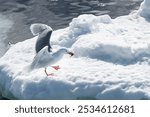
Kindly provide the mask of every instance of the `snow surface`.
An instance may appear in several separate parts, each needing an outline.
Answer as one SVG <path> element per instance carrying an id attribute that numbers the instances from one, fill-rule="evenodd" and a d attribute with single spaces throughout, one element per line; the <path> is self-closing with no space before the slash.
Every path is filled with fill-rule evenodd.
<path id="1" fill-rule="evenodd" d="M 49 72 L 54 72 L 55 75 L 47 77 L 44 72 L 44 68 L 36 69 L 32 71 L 28 72 L 28 66 L 31 64 L 35 54 L 34 48 L 37 37 L 18 43 L 11 47 L 7 53 L 0 59 L 0 91 L 2 96 L 12 99 L 150 99 L 150 29 L 150 23 L 147 19 L 150 15 L 147 14 L 145 20 L 145 15 L 141 15 L 144 13 L 148 13 L 146 10 L 147 4 L 149 4 L 150 0 L 145 0 L 142 4 L 140 10 L 129 15 L 116 18 L 117 19 L 112 19 L 107 15 L 102 16 L 86 15 L 82 15 L 72 20 L 71 24 L 67 28 L 54 31 L 51 38 L 51 43 L 54 48 L 67 47 L 75 53 L 75 57 L 70 57 L 66 55 L 56 64 L 61 66 L 61 70 L 55 71 L 48 67 Z"/>
<path id="2" fill-rule="evenodd" d="M 144 0 L 143 4 L 142 2 L 139 12 L 140 10 L 140 15 L 144 17 L 149 19 L 150 17 L 150 0 Z"/>

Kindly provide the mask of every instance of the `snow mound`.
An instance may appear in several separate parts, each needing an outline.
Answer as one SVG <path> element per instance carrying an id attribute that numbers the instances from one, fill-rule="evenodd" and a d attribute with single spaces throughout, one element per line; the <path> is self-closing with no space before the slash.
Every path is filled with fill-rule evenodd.
<path id="1" fill-rule="evenodd" d="M 132 15 L 120 17 L 113 20 L 107 15 L 102 16 L 86 15 L 82 15 L 77 18 L 73 19 L 73 20 L 68 28 L 56 31 L 52 34 L 52 44 L 57 45 L 68 47 L 72 47 L 70 48 L 75 52 L 75 56 L 78 57 L 86 57 L 98 59 L 103 60 L 109 62 L 122 64 L 126 65 L 127 64 L 131 64 L 136 63 L 143 60 L 144 57 L 149 57 L 150 55 L 150 45 L 149 38 L 150 34 L 147 32 L 149 29 L 150 24 L 142 18 L 137 16 L 136 14 L 132 14 Z"/>
<path id="2" fill-rule="evenodd" d="M 150 11 L 149 13 L 150 9 L 150 0 L 144 0 L 142 4 L 141 3 L 140 11 L 139 9 L 141 16 L 142 16 L 149 19 L 150 17 Z"/>
<path id="3" fill-rule="evenodd" d="M 86 15 L 82 15 L 77 18 L 74 18 L 70 24 L 68 28 L 60 30 L 58 30 L 55 32 L 54 32 L 53 36 L 51 40 L 52 40 L 52 44 L 59 45 L 67 47 L 71 47 L 74 42 L 82 35 L 84 35 L 95 32 L 96 31 L 97 33 L 99 29 L 96 27 L 100 24 L 107 24 L 111 23 L 111 20 L 110 16 L 106 15 L 100 16 L 89 15 L 85 14 Z"/>
<path id="4" fill-rule="evenodd" d="M 54 72 L 54 76 L 46 76 L 43 68 L 36 69 L 31 71 L 28 70 L 28 68 L 31 64 L 35 56 L 35 52 L 34 48 L 37 37 L 18 43 L 11 47 L 7 52 L 0 60 L 0 96 L 6 97 L 10 99 L 150 99 L 150 38 L 150 22 L 141 17 L 137 14 L 131 14 L 131 15 L 119 17 L 115 19 L 111 19 L 108 15 L 101 16 L 87 15 L 82 15 L 77 18 L 73 19 L 68 28 L 63 29 L 59 30 L 53 32 L 51 39 L 51 43 L 53 48 L 66 47 L 73 51 L 75 55 L 74 57 L 70 57 L 66 55 L 56 64 L 62 69 L 55 71 L 50 67 L 47 68 L 50 73 Z"/>
<path id="5" fill-rule="evenodd" d="M 125 64 L 131 64 L 142 61 L 144 57 L 150 57 L 150 43 L 144 42 L 143 42 L 140 40 L 135 40 L 134 44 L 132 41 L 131 43 L 126 40 L 125 41 L 125 35 L 117 37 L 109 36 L 103 36 L 103 34 L 98 33 L 96 34 L 91 34 L 83 36 L 82 36 L 73 44 L 72 48 L 75 53 L 75 56 L 78 57 L 86 57 L 91 58 L 98 59 L 109 62 L 121 64 L 127 65 Z M 129 39 L 127 36 L 126 38 Z"/>

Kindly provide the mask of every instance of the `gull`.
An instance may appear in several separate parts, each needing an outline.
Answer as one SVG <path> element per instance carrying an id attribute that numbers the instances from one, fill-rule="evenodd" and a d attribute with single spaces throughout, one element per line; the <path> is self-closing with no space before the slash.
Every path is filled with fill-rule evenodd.
<path id="1" fill-rule="evenodd" d="M 48 25 L 37 23 L 39 24 L 32 24 L 30 27 L 30 29 L 32 33 L 34 36 L 38 36 L 37 39 L 35 46 L 35 49 L 36 55 L 33 60 L 30 66 L 31 69 L 44 68 L 46 69 L 44 70 L 47 76 L 52 75 L 53 75 L 53 73 L 49 74 L 48 75 L 46 68 L 47 70 L 47 67 L 56 63 L 62 58 L 64 54 L 68 54 L 73 57 L 74 53 L 69 51 L 67 48 L 63 47 L 58 49 L 59 50 L 54 51 L 50 44 L 50 39 L 52 32 L 53 31 L 51 27 L 47 26 Z M 58 66 L 50 66 L 56 70 L 58 70 L 61 68 Z"/>

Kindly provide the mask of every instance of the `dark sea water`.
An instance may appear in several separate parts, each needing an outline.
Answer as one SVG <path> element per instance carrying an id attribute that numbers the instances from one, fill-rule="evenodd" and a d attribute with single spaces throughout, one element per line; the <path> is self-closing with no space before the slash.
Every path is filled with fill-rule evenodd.
<path id="1" fill-rule="evenodd" d="M 28 38 L 31 38 L 32 36 L 30 32 L 29 27 L 32 23 L 44 23 L 50 25 L 54 30 L 62 28 L 67 27 L 73 18 L 78 16 L 81 14 L 90 14 L 99 15 L 108 14 L 113 18 L 117 17 L 118 16 L 126 15 L 133 11 L 133 10 L 138 9 L 140 4 L 142 0 L 0 0 L 0 14 L 7 16 L 7 18 L 13 21 L 13 26 L 9 31 L 7 34 L 8 36 L 5 42 L 10 41 L 13 43 L 15 43 L 19 41 L 22 41 Z"/>

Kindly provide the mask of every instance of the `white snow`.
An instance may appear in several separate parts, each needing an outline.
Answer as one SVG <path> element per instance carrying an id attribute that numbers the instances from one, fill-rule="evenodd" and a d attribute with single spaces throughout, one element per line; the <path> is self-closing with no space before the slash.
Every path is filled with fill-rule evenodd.
<path id="1" fill-rule="evenodd" d="M 35 55 L 34 48 L 37 37 L 18 43 L 11 47 L 7 53 L 0 59 L 0 91 L 2 96 L 12 99 L 150 99 L 150 29 L 150 22 L 146 19 L 150 16 L 147 14 L 146 18 L 142 13 L 148 13 L 145 8 L 150 1 L 150 0 L 145 0 L 139 11 L 131 14 L 127 16 L 122 16 L 115 19 L 111 19 L 108 15 L 101 16 L 87 15 L 82 15 L 74 19 L 67 28 L 54 31 L 51 38 L 51 43 L 53 48 L 66 47 L 73 51 L 76 55 L 74 57 L 70 57 L 66 55 L 56 64 L 60 65 L 61 69 L 57 71 L 52 70 L 50 67 L 48 68 L 49 72 L 53 72 L 54 76 L 47 77 L 44 72 L 44 68 L 40 68 L 29 72 L 28 67 L 32 62 Z"/>
<path id="2" fill-rule="evenodd" d="M 139 11 L 140 15 L 144 17 L 149 19 L 150 17 L 150 11 L 149 13 L 150 9 L 150 0 L 144 0 L 144 2 L 142 3 Z"/>

